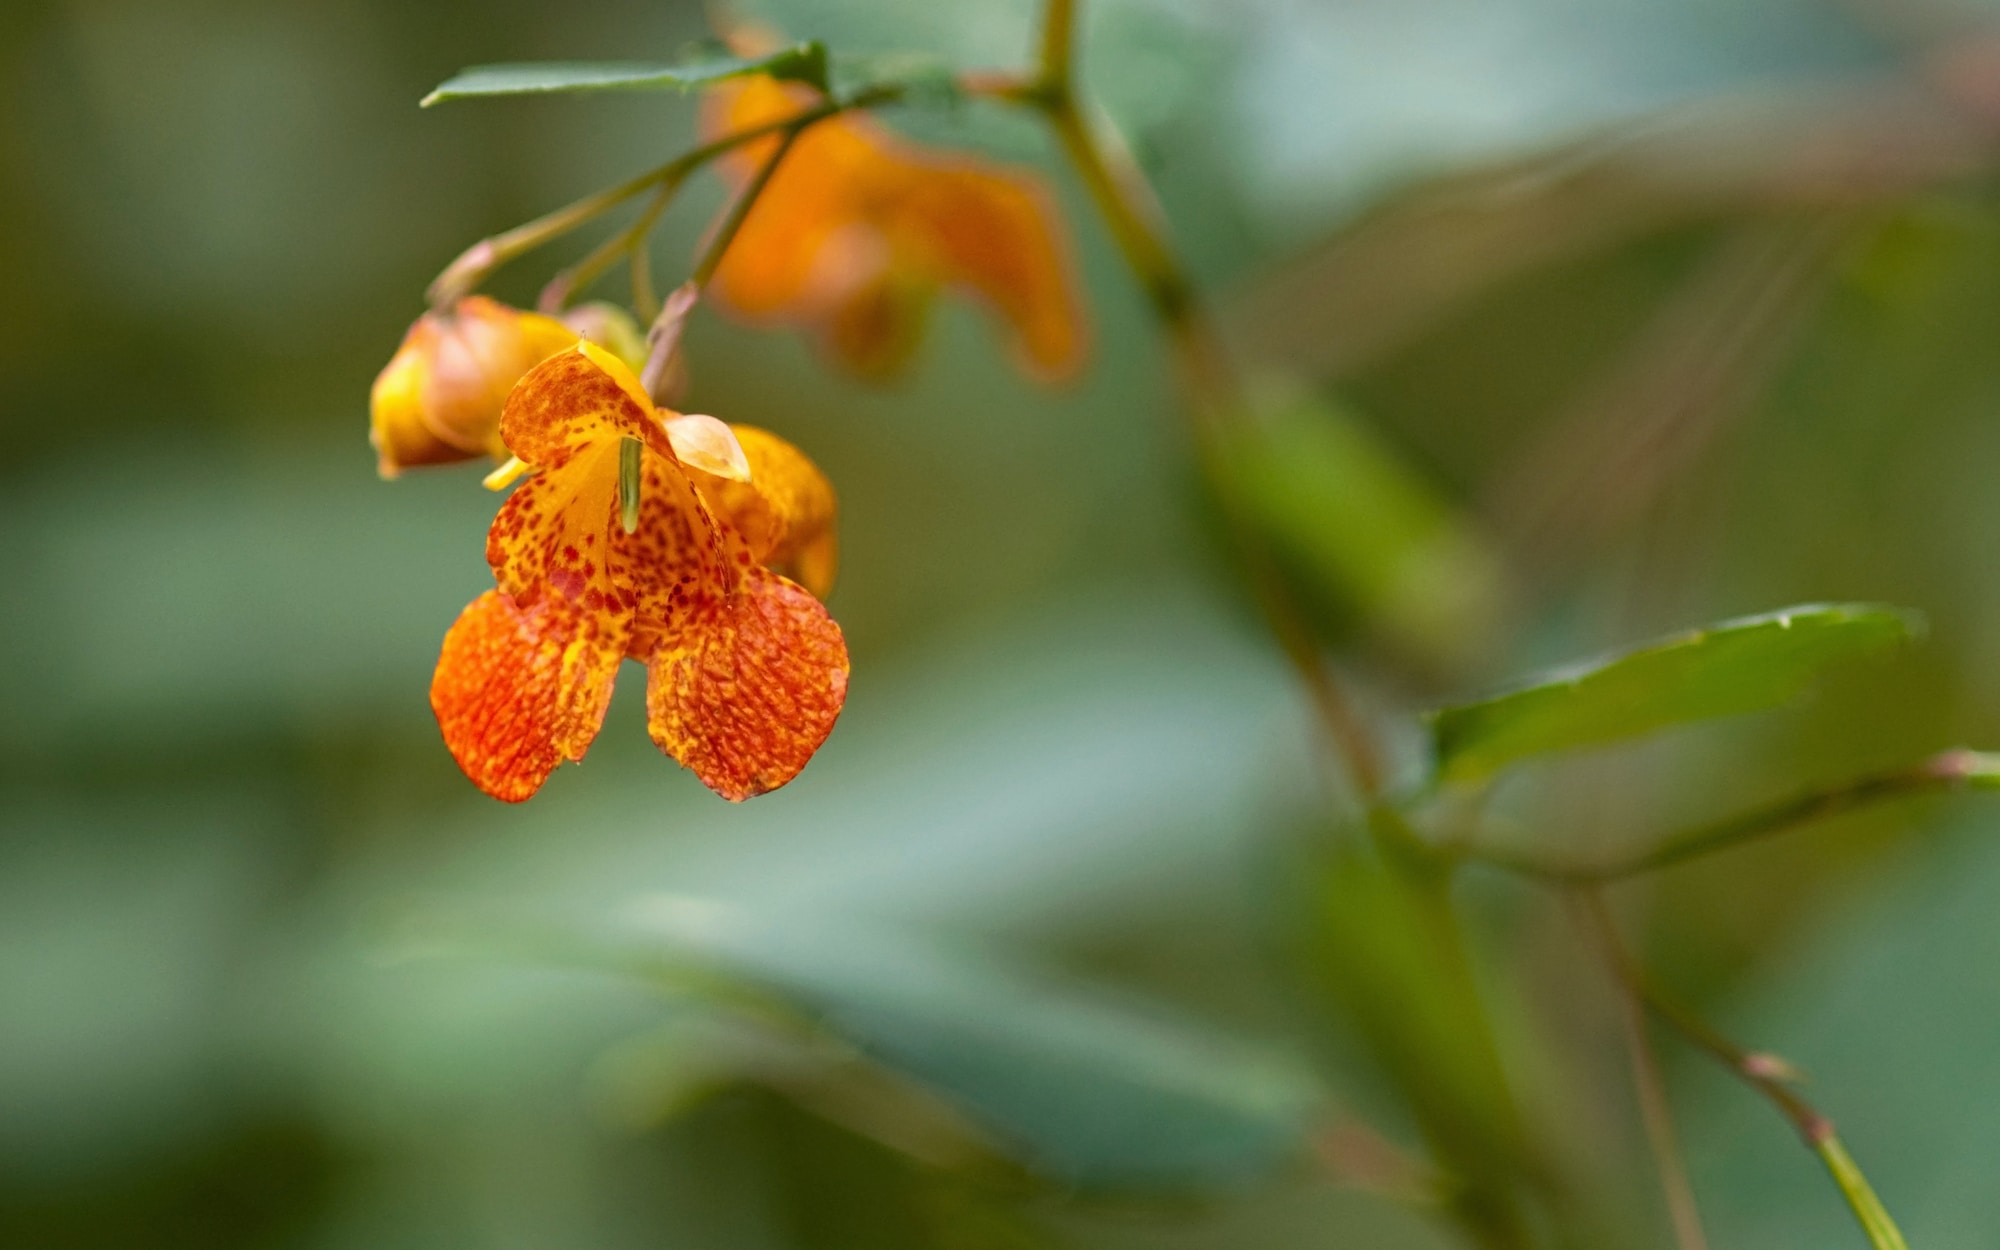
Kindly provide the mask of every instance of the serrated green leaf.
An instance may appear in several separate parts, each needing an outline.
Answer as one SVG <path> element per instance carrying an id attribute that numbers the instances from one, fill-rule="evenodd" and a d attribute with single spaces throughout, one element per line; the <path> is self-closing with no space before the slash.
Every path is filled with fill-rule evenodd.
<path id="1" fill-rule="evenodd" d="M 718 56 L 678 63 L 652 62 L 565 62 L 497 64 L 467 68 L 443 83 L 421 101 L 423 107 L 452 100 L 498 96 L 605 91 L 687 90 L 740 76 L 761 73 L 826 89 L 826 51 L 820 43 L 808 41 L 759 58 Z"/>
<path id="2" fill-rule="evenodd" d="M 758 913 L 707 901 L 667 895 L 636 906 L 613 939 L 621 962 L 655 969 L 668 988 L 729 998 L 746 990 L 776 997 L 870 1059 L 942 1096 L 1024 1165 L 1067 1184 L 1112 1189 L 1168 1190 L 1212 1188 L 1267 1175 L 1300 1151 L 1320 1094 L 1312 1080 L 1286 1062 L 1157 1012 L 1022 975 L 965 952 L 941 951 L 927 935 L 857 931 L 853 925 Z"/>
<path id="3" fill-rule="evenodd" d="M 1476 703 L 1446 708 L 1431 715 L 1430 725 L 1438 772 L 1451 780 L 1480 778 L 1528 756 L 1613 743 L 1680 723 L 1756 711 L 1789 700 L 1829 665 L 1909 640 L 1922 626 L 1916 614 L 1878 604 L 1804 605 L 1730 621 L 1545 675 L 1513 690 Z"/>

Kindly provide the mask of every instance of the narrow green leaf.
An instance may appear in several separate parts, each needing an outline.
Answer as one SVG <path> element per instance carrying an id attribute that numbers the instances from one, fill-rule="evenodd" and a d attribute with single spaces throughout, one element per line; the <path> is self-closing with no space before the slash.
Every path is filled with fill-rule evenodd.
<path id="1" fill-rule="evenodd" d="M 1829 665 L 1909 640 L 1922 626 L 1919 616 L 1899 609 L 1869 604 L 1806 605 L 1731 621 L 1546 675 L 1496 697 L 1435 712 L 1429 719 L 1439 774 L 1452 779 L 1480 778 L 1528 756 L 1611 743 L 1680 723 L 1759 710 L 1789 700 Z"/>
<path id="2" fill-rule="evenodd" d="M 737 1003 L 745 990 L 777 998 L 874 1062 L 940 1095 L 1026 1166 L 1069 1184 L 1116 1189 L 1163 1190 L 1211 1188 L 1267 1175 L 1300 1152 L 1321 1094 L 1312 1080 L 1291 1064 L 1162 1013 L 1009 970 L 968 952 L 940 951 L 931 935 L 857 930 L 851 924 L 753 912 L 703 900 L 660 896 L 635 909 L 613 938 L 616 960 L 652 972 L 658 985 Z"/>
<path id="3" fill-rule="evenodd" d="M 498 96 L 620 90 L 687 90 L 744 75 L 763 74 L 827 89 L 826 51 L 820 43 L 807 41 L 759 58 L 716 56 L 679 63 L 649 62 L 566 62 L 497 64 L 468 68 L 440 85 L 420 102 L 425 107 L 451 100 Z"/>

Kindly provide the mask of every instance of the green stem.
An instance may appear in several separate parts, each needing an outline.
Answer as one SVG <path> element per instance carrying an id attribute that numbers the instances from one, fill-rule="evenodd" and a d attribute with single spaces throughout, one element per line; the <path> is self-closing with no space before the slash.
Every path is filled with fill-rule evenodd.
<path id="1" fill-rule="evenodd" d="M 1205 416 L 1227 407 L 1237 388 L 1219 337 L 1165 239 L 1165 227 L 1150 189 L 1122 153 L 1104 143 L 1065 88 L 1044 105 L 1056 137 L 1120 251 L 1163 324 L 1168 328 L 1194 385 Z"/>
<path id="2" fill-rule="evenodd" d="M 1584 913 L 1585 928 L 1593 937 L 1618 987 L 1621 1024 L 1632 1069 L 1635 1094 L 1679 1250 L 1706 1250 L 1707 1243 L 1693 1190 L 1684 1165 L 1659 1062 L 1646 1029 L 1646 1004 L 1624 973 L 1620 950 L 1611 939 L 1610 922 L 1600 895 L 1579 891 L 1574 901 Z"/>
<path id="3" fill-rule="evenodd" d="M 622 256 L 629 258 L 635 254 L 669 204 L 684 179 L 684 174 L 661 181 L 653 199 L 628 228 L 606 239 L 576 264 L 558 274 L 545 286 L 538 305 L 541 311 L 554 315 L 563 309 Z"/>
<path id="4" fill-rule="evenodd" d="M 1578 906 L 1606 953 L 1609 966 L 1622 985 L 1664 1023 L 1726 1067 L 1772 1103 L 1793 1125 L 1807 1146 L 1821 1159 L 1875 1250 L 1909 1250 L 1906 1241 L 1838 1137 L 1831 1121 L 1787 1084 L 1797 1074 L 1789 1064 L 1773 1055 L 1744 1050 L 1656 987 L 1624 945 L 1601 894 L 1592 888 L 1577 891 Z"/>
<path id="5" fill-rule="evenodd" d="M 1210 469 L 1224 448 L 1224 435 L 1255 433 L 1240 428 L 1249 413 L 1223 339 L 1168 241 L 1165 220 L 1150 187 L 1123 147 L 1094 125 L 1079 101 L 1075 83 L 1077 5 L 1074 0 L 1046 0 L 1037 76 L 1027 80 L 995 80 L 987 94 L 1041 111 L 1166 333 L 1187 390 L 1198 453 Z M 1223 473 L 1209 472 L 1223 526 L 1273 637 L 1297 672 L 1380 837 L 1397 844 L 1401 822 L 1382 800 L 1387 770 L 1381 748 L 1325 660 L 1301 604 Z M 1394 847 L 1384 847 L 1383 856 L 1406 887 L 1422 891 L 1435 935 L 1472 1006 L 1465 1040 L 1491 1059 L 1495 1090 L 1512 1105 L 1471 972 L 1471 959 L 1448 897 L 1447 864 L 1423 853 L 1414 862 Z M 1447 1201 L 1453 1216 L 1468 1234 L 1490 1250 L 1518 1250 L 1530 1241 L 1508 1179 L 1474 1165 Z M 1412 1105 L 1427 1106 L 1429 1101 L 1418 1091 Z"/>
<path id="6" fill-rule="evenodd" d="M 661 308 L 653 283 L 651 252 L 646 238 L 642 236 L 632 240 L 628 248 L 627 263 L 630 276 L 632 307 L 634 313 L 641 321 L 649 324 L 659 315 Z"/>
<path id="7" fill-rule="evenodd" d="M 901 98 L 906 89 L 900 84 L 888 83 L 872 86 L 844 100 L 830 99 L 794 115 L 740 130 L 689 150 L 657 168 L 473 245 L 443 270 L 428 290 L 432 305 L 445 308 L 476 289 L 494 269 L 580 227 L 648 189 L 678 183 L 694 171 L 743 144 L 775 134 L 793 135 L 821 120 L 849 110 L 871 108 Z"/>
<path id="8" fill-rule="evenodd" d="M 705 245 L 692 270 L 690 281 L 696 288 L 706 288 L 744 223 L 794 142 L 810 122 L 803 122 L 782 130 L 777 146 L 739 193 Z"/>
<path id="9" fill-rule="evenodd" d="M 1075 0 L 1050 0 L 1044 18 L 1038 79 L 1025 90 L 994 93 L 1042 112 L 1166 332 L 1189 393 L 1199 453 L 1210 464 L 1218 454 L 1225 424 L 1241 419 L 1246 410 L 1222 339 L 1167 241 L 1164 220 L 1148 184 L 1121 146 L 1101 141 L 1078 102 L 1073 80 L 1076 12 Z M 1267 626 L 1304 683 L 1320 720 L 1363 800 L 1375 804 L 1385 786 L 1386 768 L 1379 745 L 1322 656 L 1303 609 L 1222 474 L 1210 473 L 1227 536 L 1248 577 Z"/>
<path id="10" fill-rule="evenodd" d="M 640 377 L 657 404 L 669 405 L 680 372 L 676 363 L 687 320 L 779 166 L 802 132 L 820 118 L 811 118 L 789 126 L 779 132 L 777 145 L 734 199 L 726 213 L 705 242 L 688 280 L 675 290 L 651 319 L 647 337 L 649 353 Z M 634 255 L 635 301 L 650 295 L 650 274 Z"/>
<path id="11" fill-rule="evenodd" d="M 1815 1150 L 1844 1195 L 1875 1250 L 1908 1250 L 1907 1242 L 1838 1138 L 1830 1131 L 1815 1146 Z"/>
<path id="12" fill-rule="evenodd" d="M 1884 802 L 1966 787 L 2000 788 L 2000 754 L 1959 749 L 1937 755 L 1911 766 L 1863 777 L 1672 835 L 1653 847 L 1623 858 L 1593 863 L 1551 859 L 1498 848 L 1463 845 L 1454 850 L 1463 857 L 1517 873 L 1557 883 L 1578 884 L 1607 883 L 1647 873 L 1798 828 L 1811 822 Z"/>
<path id="13" fill-rule="evenodd" d="M 1067 86 L 1073 79 L 1074 32 L 1076 21 L 1074 0 L 1048 0 L 1044 14 L 1038 65 L 1044 78 L 1051 83 Z"/>
<path id="14" fill-rule="evenodd" d="M 431 303 L 438 308 L 448 307 L 476 289 L 494 270 L 509 261 L 566 234 L 661 182 L 673 163 L 598 192 L 500 234 L 481 240 L 454 259 L 431 284 L 428 293 Z"/>

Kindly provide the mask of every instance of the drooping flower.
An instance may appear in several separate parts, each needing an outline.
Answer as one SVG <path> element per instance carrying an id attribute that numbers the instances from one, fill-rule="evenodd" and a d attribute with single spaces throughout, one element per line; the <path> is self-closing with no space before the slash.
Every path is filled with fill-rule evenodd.
<path id="1" fill-rule="evenodd" d="M 866 117 L 845 114 L 816 123 L 799 135 L 745 220 L 711 284 L 718 302 L 753 323 L 792 323 L 814 328 L 829 354 L 859 375 L 878 379 L 892 375 L 913 355 L 935 296 L 942 288 L 970 293 L 1005 320 L 1020 364 L 1039 379 L 1055 380 L 1074 372 L 1083 358 L 1087 336 L 1050 196 L 1033 175 L 962 154 L 918 146 Z M 817 102 L 810 89 L 763 76 L 720 83 L 704 100 L 702 130 L 709 139 L 786 118 Z M 775 151 L 776 137 L 746 144 L 718 163 L 724 177 L 740 188 Z"/>
<path id="2" fill-rule="evenodd" d="M 371 394 L 371 445 L 377 450 L 379 475 L 392 479 L 408 467 L 443 464 L 505 454 L 499 428 L 503 405 L 513 387 L 534 365 L 586 338 L 627 356 L 644 351 L 643 338 L 622 311 L 610 305 L 584 305 L 559 319 L 513 308 L 483 296 L 465 297 L 447 310 L 427 312 L 411 326 L 398 350 L 378 376 Z"/>
<path id="3" fill-rule="evenodd" d="M 628 655 L 648 665 L 648 723 L 655 742 L 723 797 L 737 801 L 782 785 L 799 772 L 831 730 L 844 702 L 849 663 L 842 634 L 815 595 L 771 566 L 790 568 L 822 592 L 832 576 L 833 493 L 817 469 L 790 445 L 762 431 L 657 409 L 623 361 L 586 342 L 536 365 L 507 398 L 500 429 L 507 448 L 533 471 L 504 503 L 489 532 L 487 554 L 498 585 L 468 606 L 446 636 L 430 694 L 447 745 L 466 774 L 488 794 L 513 802 L 530 797 L 562 760 L 581 760 L 603 721 L 619 664 Z M 640 482 L 636 513 L 620 498 L 621 480 Z"/>

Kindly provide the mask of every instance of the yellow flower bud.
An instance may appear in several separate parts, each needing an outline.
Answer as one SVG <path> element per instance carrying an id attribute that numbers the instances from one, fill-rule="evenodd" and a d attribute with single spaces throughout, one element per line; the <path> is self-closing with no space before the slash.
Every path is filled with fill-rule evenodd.
<path id="1" fill-rule="evenodd" d="M 384 478 L 395 478 L 405 467 L 449 463 L 487 455 L 506 456 L 498 431 L 504 400 L 515 384 L 538 363 L 576 343 L 579 333 L 551 318 L 505 306 L 480 295 L 461 300 L 450 311 L 425 313 L 409 330 L 399 350 L 377 378 L 371 394 L 371 442 L 378 454 L 378 470 Z"/>

